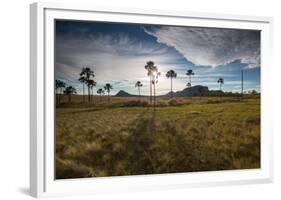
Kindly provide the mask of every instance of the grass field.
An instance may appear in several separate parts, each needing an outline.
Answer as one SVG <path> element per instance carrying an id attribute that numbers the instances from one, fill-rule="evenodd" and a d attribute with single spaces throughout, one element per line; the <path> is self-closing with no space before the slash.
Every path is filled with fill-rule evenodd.
<path id="1" fill-rule="evenodd" d="M 156 108 L 149 106 L 148 100 L 144 98 L 139 101 L 137 98 L 123 98 L 111 97 L 109 104 L 106 97 L 95 97 L 94 102 L 90 105 L 79 103 L 81 96 L 72 97 L 74 103 L 62 103 L 56 110 L 56 178 L 60 179 L 67 178 L 95 177 L 150 174 L 185 172 L 240 169 L 260 168 L 260 97 L 246 97 L 242 99 L 231 97 L 203 97 L 164 99 L 158 99 Z"/>

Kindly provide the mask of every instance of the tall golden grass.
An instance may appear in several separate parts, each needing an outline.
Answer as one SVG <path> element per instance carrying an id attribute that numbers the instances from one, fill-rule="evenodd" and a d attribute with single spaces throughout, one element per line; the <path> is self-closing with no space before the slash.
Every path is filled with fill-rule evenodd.
<path id="1" fill-rule="evenodd" d="M 114 98 L 108 103 L 106 97 L 100 101 L 98 96 L 91 105 L 80 104 L 78 99 L 72 103 L 63 103 L 56 108 L 56 179 L 73 178 L 115 176 L 188 172 L 260 168 L 260 97 L 254 97 L 241 99 L 232 97 L 218 98 L 213 97 L 199 98 L 192 98 L 157 99 L 156 109 L 149 105 L 148 99 L 128 98 Z"/>

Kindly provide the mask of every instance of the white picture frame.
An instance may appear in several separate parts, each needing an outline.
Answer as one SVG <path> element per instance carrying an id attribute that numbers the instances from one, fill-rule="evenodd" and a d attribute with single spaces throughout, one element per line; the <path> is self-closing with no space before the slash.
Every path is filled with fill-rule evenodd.
<path id="1" fill-rule="evenodd" d="M 30 69 L 30 89 L 31 93 L 30 100 L 30 112 L 31 116 L 30 133 L 30 187 L 31 195 L 35 197 L 63 196 L 81 194 L 90 194 L 139 191 L 161 189 L 161 190 L 168 189 L 186 187 L 211 186 L 256 183 L 267 183 L 272 181 L 273 174 L 272 163 L 272 143 L 272 116 L 271 112 L 273 108 L 271 101 L 273 98 L 273 93 L 270 81 L 272 70 L 272 27 L 273 19 L 269 17 L 245 16 L 219 14 L 165 11 L 112 8 L 102 8 L 92 5 L 72 4 L 50 3 L 35 3 L 30 6 Z M 53 79 L 54 71 L 53 67 L 54 59 L 54 18 L 65 19 L 86 20 L 156 24 L 182 25 L 193 26 L 247 29 L 254 29 L 261 30 L 261 143 L 261 169 L 185 173 L 158 175 L 144 175 L 117 177 L 95 178 L 60 180 L 55 180 L 54 175 L 54 104 Z"/>

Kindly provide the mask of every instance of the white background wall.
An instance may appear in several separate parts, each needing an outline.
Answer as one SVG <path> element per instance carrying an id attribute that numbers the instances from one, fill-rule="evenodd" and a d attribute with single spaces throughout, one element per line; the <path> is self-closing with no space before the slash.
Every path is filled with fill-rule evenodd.
<path id="1" fill-rule="evenodd" d="M 1 22 L 0 27 L 0 76 L 0 86 L 1 90 L 0 95 L 0 200 L 12 199 L 16 200 L 31 199 L 28 195 L 29 181 L 29 3 L 34 2 L 29 0 L 7 0 L 1 2 L 0 11 L 0 18 Z M 275 84 L 276 98 L 271 100 L 275 103 L 275 109 L 271 111 L 275 119 L 274 131 L 275 171 L 275 179 L 273 184 L 250 185 L 203 188 L 184 189 L 127 194 L 90 196 L 66 198 L 64 199 L 120 199 L 124 200 L 129 199 L 214 199 L 218 200 L 221 199 L 280 199 L 281 195 L 281 147 L 280 142 L 281 118 L 280 109 L 281 99 L 280 80 L 281 59 L 280 55 L 281 51 L 281 43 L 280 39 L 281 33 L 281 5 L 278 5 L 278 0 L 207 0 L 172 0 L 168 1 L 160 0 L 104 0 L 100 1 L 96 0 L 88 1 L 102 6 L 106 5 L 109 6 L 170 10 L 183 10 L 192 11 L 237 14 L 273 16 L 275 21 L 274 36 L 275 77 L 273 77 Z M 79 0 L 80 4 L 85 1 Z"/>

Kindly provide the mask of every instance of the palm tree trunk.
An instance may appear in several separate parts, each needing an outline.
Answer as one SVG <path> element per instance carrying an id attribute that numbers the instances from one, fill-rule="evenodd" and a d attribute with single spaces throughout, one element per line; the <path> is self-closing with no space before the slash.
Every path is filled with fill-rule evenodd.
<path id="1" fill-rule="evenodd" d="M 150 105 L 152 102 L 152 84 L 151 75 L 150 78 Z"/>
<path id="2" fill-rule="evenodd" d="M 108 92 L 108 104 L 110 100 L 109 97 L 109 90 Z"/>
<path id="3" fill-rule="evenodd" d="M 92 101 L 94 101 L 93 91 L 93 87 L 92 90 Z"/>
<path id="4" fill-rule="evenodd" d="M 91 98 L 93 98 L 92 93 L 92 88 L 90 88 L 90 95 L 91 103 L 93 99 Z"/>
<path id="5" fill-rule="evenodd" d="M 138 87 L 139 99 L 140 101 L 140 87 Z"/>
<path id="6" fill-rule="evenodd" d="M 85 102 L 85 95 L 84 82 L 83 83 L 83 102 Z"/>
<path id="7" fill-rule="evenodd" d="M 92 101 L 92 89 L 90 87 L 90 104 Z"/>
<path id="8" fill-rule="evenodd" d="M 58 87 L 57 98 L 58 104 L 60 104 L 59 93 L 60 95 L 60 89 Z"/>
<path id="9" fill-rule="evenodd" d="M 191 75 L 189 76 L 190 82 L 190 88 L 192 86 L 191 81 Z"/>
<path id="10" fill-rule="evenodd" d="M 90 87 L 88 85 L 88 101 L 90 104 Z"/>
<path id="11" fill-rule="evenodd" d="M 62 92 L 62 88 L 60 88 L 59 96 L 58 100 L 59 98 L 59 105 L 61 101 Z"/>
<path id="12" fill-rule="evenodd" d="M 222 92 L 221 88 L 222 84 L 220 82 L 220 91 Z M 222 93 L 220 93 L 220 100 L 222 96 Z"/>
<path id="13" fill-rule="evenodd" d="M 154 86 L 154 107 L 155 109 L 156 101 L 156 93 L 155 82 L 153 86 Z"/>
<path id="14" fill-rule="evenodd" d="M 171 79 L 171 97 L 173 97 L 172 82 L 172 76 Z"/>

